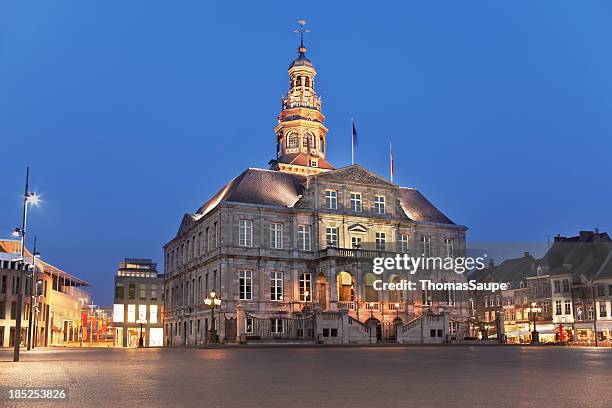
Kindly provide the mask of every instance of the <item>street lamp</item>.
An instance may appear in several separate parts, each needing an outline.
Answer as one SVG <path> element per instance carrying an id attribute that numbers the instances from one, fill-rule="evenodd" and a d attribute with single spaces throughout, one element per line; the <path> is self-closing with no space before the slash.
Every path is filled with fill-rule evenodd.
<path id="1" fill-rule="evenodd" d="M 533 329 L 532 334 L 531 343 L 538 343 L 539 341 L 539 334 L 536 329 L 536 319 L 537 313 L 541 312 L 542 308 L 538 307 L 536 302 L 532 302 L 530 307 L 526 308 L 526 310 L 529 314 L 531 312 L 533 316 Z"/>
<path id="2" fill-rule="evenodd" d="M 147 323 L 146 319 L 138 319 L 137 322 L 140 326 L 140 332 L 139 343 L 138 347 L 141 348 L 145 347 L 144 346 L 143 331 L 143 325 Z"/>
<path id="3" fill-rule="evenodd" d="M 37 240 L 35 236 L 34 242 L 34 246 L 32 255 L 32 259 L 31 272 L 29 276 L 31 284 L 30 286 L 31 292 L 33 288 L 35 290 L 31 293 L 30 302 L 30 309 L 28 327 L 27 350 L 29 350 L 32 348 L 33 334 L 33 313 L 35 308 L 37 308 L 36 299 L 37 301 L 37 285 L 34 284 L 36 277 L 36 258 L 40 257 L 39 253 L 36 249 L 36 244 Z"/>
<path id="4" fill-rule="evenodd" d="M 399 309 L 400 305 L 397 301 L 394 305 L 394 306 L 396 310 L 396 319 L 399 319 Z"/>
<path id="5" fill-rule="evenodd" d="M 211 291 L 208 297 L 204 301 L 205 305 L 209 306 L 211 309 L 211 318 L 210 341 L 215 343 L 217 338 L 215 325 L 214 308 L 221 306 L 221 299 L 216 297 L 216 293 L 213 291 Z"/>
<path id="6" fill-rule="evenodd" d="M 29 191 L 29 167 L 26 168 L 26 178 L 24 194 L 22 224 L 21 228 L 16 228 L 13 232 L 13 236 L 20 236 L 20 256 L 16 261 L 24 265 L 25 265 L 25 251 L 26 233 L 27 221 L 28 205 L 37 206 L 40 201 L 40 197 L 34 193 Z M 14 341 L 14 361 L 18 362 L 20 358 L 21 332 L 21 321 L 23 297 L 23 289 L 24 285 L 18 289 L 16 308 L 16 319 Z M 22 271 L 24 268 L 20 268 Z"/>

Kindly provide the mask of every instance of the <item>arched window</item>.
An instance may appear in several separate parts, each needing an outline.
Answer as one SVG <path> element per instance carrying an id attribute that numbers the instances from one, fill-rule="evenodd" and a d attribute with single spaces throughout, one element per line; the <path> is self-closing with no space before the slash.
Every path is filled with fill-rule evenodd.
<path id="1" fill-rule="evenodd" d="M 389 303 L 403 303 L 404 299 L 404 292 L 400 290 L 389 290 Z M 393 275 L 390 280 L 391 283 L 397 284 L 401 283 L 401 277 L 398 275 Z"/>
<path id="2" fill-rule="evenodd" d="M 314 142 L 314 138 L 312 134 L 307 132 L 307 133 L 304 134 L 303 139 L 303 147 L 305 147 L 305 148 L 309 146 L 311 149 L 315 147 Z"/>
<path id="3" fill-rule="evenodd" d="M 345 302 L 350 301 L 354 301 L 354 288 L 352 280 L 352 276 L 348 272 L 342 271 L 337 276 L 337 291 L 338 301 Z"/>
<path id="4" fill-rule="evenodd" d="M 305 77 L 305 86 L 308 87 L 310 86 L 310 79 L 309 77 Z"/>
<path id="5" fill-rule="evenodd" d="M 297 80 L 297 86 L 301 86 L 302 84 L 302 77 L 298 77 Z"/>
<path id="6" fill-rule="evenodd" d="M 325 142 L 323 137 L 320 137 L 319 140 L 319 148 L 321 153 L 325 153 Z"/>
<path id="7" fill-rule="evenodd" d="M 287 136 L 287 148 L 294 148 L 298 146 L 298 138 L 297 133 L 293 132 Z"/>

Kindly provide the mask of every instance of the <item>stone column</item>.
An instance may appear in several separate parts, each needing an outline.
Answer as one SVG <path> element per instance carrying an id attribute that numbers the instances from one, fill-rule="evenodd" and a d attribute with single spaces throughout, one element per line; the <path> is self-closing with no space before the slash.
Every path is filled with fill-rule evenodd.
<path id="1" fill-rule="evenodd" d="M 245 312 L 243 304 L 238 304 L 236 308 L 237 330 L 237 338 L 240 343 L 246 343 L 246 337 L 245 316 Z"/>

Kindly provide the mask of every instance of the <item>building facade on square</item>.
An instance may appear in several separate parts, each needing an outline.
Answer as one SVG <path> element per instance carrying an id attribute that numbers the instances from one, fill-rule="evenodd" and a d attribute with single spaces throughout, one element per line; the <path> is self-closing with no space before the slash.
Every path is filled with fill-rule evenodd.
<path id="1" fill-rule="evenodd" d="M 481 333 L 485 333 L 485 327 L 496 328 L 487 332 L 488 337 L 498 337 L 499 316 L 503 317 L 502 327 L 506 341 L 515 343 L 530 342 L 532 338 L 534 315 L 536 328 L 540 342 L 572 342 L 594 344 L 597 336 L 597 343 L 612 345 L 612 303 L 612 241 L 608 234 L 595 231 L 580 231 L 579 236 L 569 237 L 556 236 L 552 245 L 541 259 L 536 259 L 527 253 L 520 258 L 506 260 L 500 264 L 479 272 L 471 277 L 481 281 L 507 282 L 511 289 L 502 294 L 484 293 L 478 294 L 476 314 Z"/>
<path id="2" fill-rule="evenodd" d="M 143 340 L 143 346 L 150 347 L 163 346 L 163 331 L 162 324 L 164 317 L 164 275 L 157 272 L 157 264 L 150 259 L 127 258 L 120 262 L 114 281 L 113 325 L 115 345 L 121 347 L 138 347 L 141 336 Z"/>
<path id="3" fill-rule="evenodd" d="M 466 250 L 465 236 L 467 228 L 452 221 L 425 198 L 418 190 L 399 186 L 357 164 L 336 169 L 327 158 L 327 134 L 320 99 L 315 90 L 315 67 L 307 56 L 303 42 L 298 49 L 298 56 L 289 66 L 289 91 L 282 99 L 282 109 L 275 128 L 277 153 L 268 169 L 248 168 L 228 183 L 197 210 L 184 216 L 176 236 L 164 246 L 164 262 L 166 297 L 165 339 L 166 345 L 194 345 L 208 343 L 212 330 L 223 341 L 238 340 L 289 339 L 289 331 L 311 339 L 315 328 L 308 326 L 308 315 L 317 312 L 321 320 L 315 325 L 318 337 L 324 336 L 323 341 L 352 342 L 386 339 L 387 327 L 401 325 L 392 335 L 406 339 L 416 333 L 421 342 L 435 342 L 466 334 L 469 309 L 467 296 L 458 291 L 379 291 L 373 286 L 376 279 L 391 282 L 429 278 L 441 282 L 465 282 L 464 276 L 452 272 L 430 271 L 423 275 L 411 276 L 405 272 L 391 271 L 379 276 L 372 274 L 372 258 L 404 253 L 414 256 L 461 256 Z M 351 337 L 341 333 L 333 321 L 344 321 L 351 329 Z M 213 310 L 205 299 L 212 293 L 222 302 Z M 374 330 L 365 330 L 369 324 Z"/>
<path id="4" fill-rule="evenodd" d="M 74 342 L 78 342 L 81 329 L 81 308 L 82 304 L 91 302 L 91 295 L 82 289 L 90 285 L 86 281 L 69 274 L 38 257 L 34 260 L 31 251 L 25 250 L 25 260 L 27 265 L 34 265 L 34 285 L 31 279 L 32 269 L 25 270 L 22 263 L 17 261 L 20 256 L 20 240 L 0 240 L 0 347 L 13 347 L 17 315 L 16 315 L 18 294 L 20 290 L 24 292 L 22 309 L 21 342 L 25 346 L 28 332 L 30 311 L 34 310 L 32 333 L 34 333 L 33 342 L 34 346 L 44 346 L 67 345 Z M 36 302 L 32 302 L 32 294 L 36 294 Z M 33 309 L 30 305 L 37 305 Z"/>

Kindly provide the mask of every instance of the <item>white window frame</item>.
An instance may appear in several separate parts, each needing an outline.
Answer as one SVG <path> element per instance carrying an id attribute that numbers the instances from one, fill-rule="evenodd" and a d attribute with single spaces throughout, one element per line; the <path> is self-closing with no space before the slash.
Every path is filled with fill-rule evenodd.
<path id="1" fill-rule="evenodd" d="M 239 222 L 239 246 L 248 247 L 252 247 L 253 243 L 253 237 L 252 220 L 242 219 Z"/>
<path id="2" fill-rule="evenodd" d="M 158 319 L 157 318 L 158 314 L 157 305 L 149 305 L 149 323 L 155 324 L 158 323 Z"/>
<path id="3" fill-rule="evenodd" d="M 283 272 L 272 271 L 270 275 L 270 301 L 281 302 L 283 299 Z"/>
<path id="4" fill-rule="evenodd" d="M 326 227 L 326 246 L 329 247 L 337 247 L 338 245 L 338 228 L 336 227 Z M 330 239 L 330 237 L 332 238 L 334 239 Z"/>
<path id="5" fill-rule="evenodd" d="M 241 270 L 239 273 L 239 296 L 240 300 L 252 300 L 252 293 L 253 295 L 252 286 L 252 280 L 253 270 Z"/>
<path id="6" fill-rule="evenodd" d="M 400 234 L 400 252 L 402 253 L 406 253 L 410 252 L 409 243 L 409 235 L 407 234 Z"/>
<path id="7" fill-rule="evenodd" d="M 325 204 L 327 209 L 336 210 L 338 209 L 338 191 L 336 190 L 325 190 Z"/>
<path id="8" fill-rule="evenodd" d="M 311 238 L 311 225 L 298 225 L 298 249 L 305 251 L 311 251 L 312 247 Z"/>
<path id="9" fill-rule="evenodd" d="M 284 334 L 283 319 L 277 318 L 271 318 L 270 324 L 271 326 L 271 333 L 274 334 Z"/>
<path id="10" fill-rule="evenodd" d="M 445 257 L 448 258 L 453 258 L 454 254 L 454 239 L 452 238 L 444 238 L 443 242 L 444 248 Z"/>
<path id="11" fill-rule="evenodd" d="M 362 195 L 361 193 L 351 192 L 350 195 L 350 207 L 352 211 L 357 212 L 362 212 L 362 207 L 363 209 L 362 202 Z"/>
<path id="12" fill-rule="evenodd" d="M 358 236 L 351 236 L 351 248 L 354 249 L 361 249 L 362 247 L 362 237 Z"/>
<path id="13" fill-rule="evenodd" d="M 270 247 L 273 249 L 283 249 L 283 224 L 274 222 L 270 224 Z"/>
<path id="14" fill-rule="evenodd" d="M 432 253 L 431 248 L 432 250 L 431 241 L 432 241 L 431 236 L 421 236 L 421 256 L 426 257 L 431 257 Z"/>
<path id="15" fill-rule="evenodd" d="M 376 250 L 383 251 L 387 250 L 386 249 L 386 233 L 384 232 L 376 232 L 375 235 L 375 240 Z"/>
<path id="16" fill-rule="evenodd" d="M 421 294 L 422 305 L 425 306 L 431 306 L 432 304 L 432 300 L 430 291 L 426 289 L 422 289 Z"/>
<path id="17" fill-rule="evenodd" d="M 134 323 L 136 320 L 136 305 L 134 304 L 128 304 L 128 313 L 127 322 L 130 323 Z"/>
<path id="18" fill-rule="evenodd" d="M 381 215 L 386 213 L 385 202 L 385 196 L 383 195 L 375 195 L 374 200 L 374 210 L 375 214 L 381 214 Z"/>
<path id="19" fill-rule="evenodd" d="M 299 273 L 299 297 L 300 302 L 308 302 L 312 301 L 312 274 L 309 272 Z M 304 296 L 306 291 L 308 291 L 308 296 Z"/>

